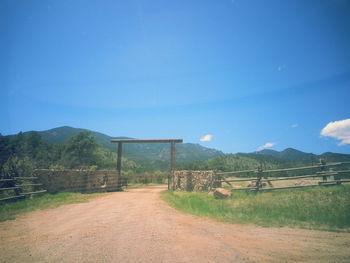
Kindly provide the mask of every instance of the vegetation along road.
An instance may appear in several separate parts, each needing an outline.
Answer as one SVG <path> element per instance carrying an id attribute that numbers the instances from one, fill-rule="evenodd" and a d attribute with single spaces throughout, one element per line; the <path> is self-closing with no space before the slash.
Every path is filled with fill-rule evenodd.
<path id="1" fill-rule="evenodd" d="M 163 186 L 158 186 L 108 194 L 85 203 L 65 205 L 54 209 L 32 212 L 19 217 L 15 220 L 9 220 L 0 223 L 0 245 L 1 249 L 0 262 L 105 262 L 251 262 L 350 262 L 350 255 L 348 249 L 350 242 L 350 233 L 343 233 L 284 228 L 266 228 L 249 225 L 232 225 L 181 213 L 170 207 L 159 198 L 159 192 L 163 190 Z"/>

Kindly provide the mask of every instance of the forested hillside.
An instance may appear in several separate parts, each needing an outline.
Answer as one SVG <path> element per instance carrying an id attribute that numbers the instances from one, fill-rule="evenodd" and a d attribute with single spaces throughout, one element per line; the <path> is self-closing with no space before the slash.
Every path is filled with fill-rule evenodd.
<path id="1" fill-rule="evenodd" d="M 116 152 L 104 145 L 115 146 L 110 141 L 111 137 L 100 133 L 68 127 L 63 127 L 42 132 L 29 132 L 8 136 L 0 136 L 0 165 L 2 177 L 10 176 L 25 170 L 32 170 L 36 168 L 71 169 L 114 169 L 116 164 Z M 261 168 L 266 169 L 285 168 L 317 164 L 321 158 L 329 162 L 350 161 L 350 155 L 345 154 L 327 153 L 317 155 L 310 153 L 306 153 L 290 148 L 280 152 L 271 150 L 265 150 L 253 153 L 224 154 L 217 150 L 204 147 L 198 144 L 177 144 L 177 169 L 236 171 Z M 144 144 L 125 144 L 123 148 L 124 157 L 122 161 L 123 171 L 126 175 L 169 170 L 169 144 Z"/>
<path id="2" fill-rule="evenodd" d="M 169 162 L 170 150 L 169 144 L 157 143 L 135 143 L 131 144 L 123 144 L 123 156 L 134 161 L 144 163 L 155 162 L 159 165 L 164 166 L 164 164 Z M 177 144 L 177 162 L 202 161 L 223 154 L 221 151 L 204 147 L 198 144 L 188 143 L 183 143 L 181 144 Z M 69 138 L 86 129 L 72 128 L 74 127 L 64 126 L 44 131 L 38 132 L 46 142 L 58 144 L 66 143 Z M 111 143 L 111 139 L 126 139 L 131 137 L 114 137 L 94 131 L 90 131 L 92 135 L 100 145 L 115 152 L 116 150 L 116 144 Z"/>
<path id="3" fill-rule="evenodd" d="M 256 154 L 250 154 L 239 153 L 235 154 L 228 154 L 209 159 L 203 162 L 187 163 L 179 166 L 184 169 L 197 169 L 201 170 L 203 169 L 212 170 L 231 171 L 235 171 L 256 169 L 261 166 L 264 169 L 270 169 L 292 167 L 308 164 L 310 164 L 310 161 L 290 161 L 281 159 L 276 157 Z"/>
<path id="4" fill-rule="evenodd" d="M 27 173 L 36 168 L 69 169 L 114 169 L 116 157 L 116 153 L 99 145 L 89 131 L 82 131 L 71 137 L 65 144 L 54 144 L 43 140 L 40 134 L 36 132 L 30 132 L 25 134 L 21 133 L 13 136 L 0 136 L 0 165 L 2 177 L 21 176 L 21 173 Z M 131 171 L 136 172 L 142 167 L 135 162 L 125 158 L 121 161 L 125 171 Z"/>

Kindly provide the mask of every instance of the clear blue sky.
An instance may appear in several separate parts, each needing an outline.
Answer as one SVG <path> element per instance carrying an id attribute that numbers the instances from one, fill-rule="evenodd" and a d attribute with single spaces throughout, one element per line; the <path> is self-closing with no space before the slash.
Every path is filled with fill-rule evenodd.
<path id="1" fill-rule="evenodd" d="M 339 145 L 341 138 L 320 136 L 322 129 L 330 122 L 350 119 L 350 0 L 291 1 L 207 0 L 146 1 L 68 0 L 0 0 L 0 61 L 1 115 L 0 132 L 4 135 L 31 130 L 44 130 L 65 125 L 94 130 L 113 136 L 125 136 L 137 138 L 183 138 L 185 142 L 198 143 L 230 153 L 255 151 L 260 146 L 277 150 L 291 147 L 308 152 L 320 153 L 328 151 L 350 153 L 350 144 Z M 201 142 L 200 137 L 212 134 L 211 141 Z M 349 127 L 345 127 L 344 136 L 349 140 Z"/>

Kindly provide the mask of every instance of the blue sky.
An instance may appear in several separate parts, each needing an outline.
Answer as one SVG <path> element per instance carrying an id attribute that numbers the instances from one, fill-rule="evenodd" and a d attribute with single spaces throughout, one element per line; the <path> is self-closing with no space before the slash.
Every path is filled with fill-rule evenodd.
<path id="1" fill-rule="evenodd" d="M 1 115 L 0 132 L 5 135 L 31 130 L 44 130 L 65 125 L 94 130 L 113 136 L 125 136 L 137 138 L 183 138 L 185 142 L 199 143 L 228 153 L 249 152 L 264 148 L 279 150 L 290 147 L 309 152 L 320 153 L 328 151 L 350 153 L 350 105 L 350 2 L 345 0 L 291 1 L 208 0 L 198 1 L 144 1 L 38 0 L 1 0 L 0 5 L 0 59 Z M 206 134 L 207 141 L 199 141 Z M 328 123 L 327 130 L 321 133 Z"/>

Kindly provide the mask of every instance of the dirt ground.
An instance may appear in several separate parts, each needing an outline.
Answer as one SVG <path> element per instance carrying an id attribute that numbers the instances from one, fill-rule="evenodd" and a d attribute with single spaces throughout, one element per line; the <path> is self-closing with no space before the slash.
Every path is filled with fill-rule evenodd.
<path id="1" fill-rule="evenodd" d="M 266 228 L 247 225 L 243 226 L 216 222 L 211 220 L 183 214 L 171 208 L 159 198 L 159 193 L 165 187 L 152 187 L 108 194 L 87 203 L 67 205 L 49 210 L 33 212 L 13 220 L 0 223 L 0 262 L 47 262 L 51 263 L 78 262 L 171 262 L 283 262 L 350 262 L 350 233 L 342 233 L 314 231 L 286 228 Z"/>

